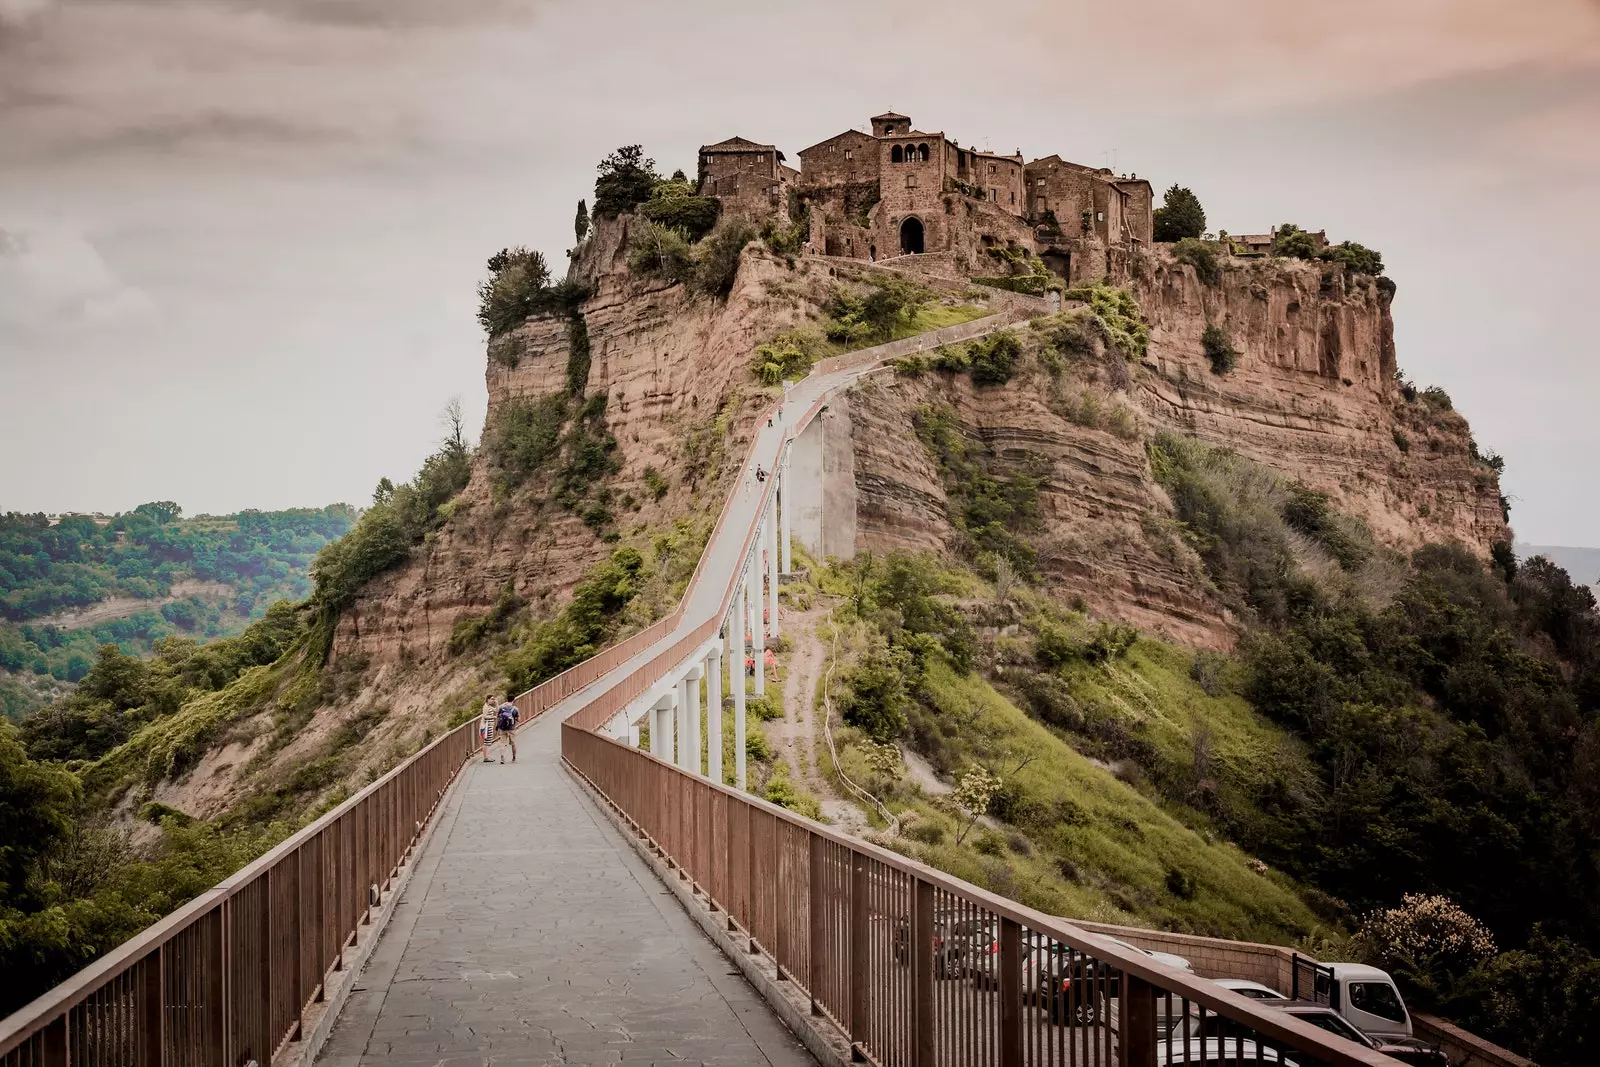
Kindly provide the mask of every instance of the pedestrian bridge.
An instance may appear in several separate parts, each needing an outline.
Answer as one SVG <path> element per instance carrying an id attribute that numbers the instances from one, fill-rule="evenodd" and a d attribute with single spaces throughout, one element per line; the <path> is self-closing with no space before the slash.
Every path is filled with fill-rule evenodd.
<path id="1" fill-rule="evenodd" d="M 1392 1065 L 1392 1061 L 1045 915 L 745 794 L 743 654 L 776 634 L 778 574 L 788 566 L 789 524 L 822 496 L 788 461 L 830 398 L 898 355 L 991 332 L 1040 309 L 1005 295 L 1005 310 L 988 318 L 822 362 L 759 422 L 749 454 L 680 606 L 665 619 L 520 697 L 519 762 L 483 764 L 477 722 L 461 725 L 263 857 L 0 1023 L 0 1067 L 239 1067 L 317 1063 L 340 1067 L 649 1063 L 772 1064 L 871 1062 L 896 1067 L 1207 1064 Z M 721 714 L 702 715 L 701 702 L 720 710 L 724 686 L 733 697 L 736 767 L 722 767 Z"/>

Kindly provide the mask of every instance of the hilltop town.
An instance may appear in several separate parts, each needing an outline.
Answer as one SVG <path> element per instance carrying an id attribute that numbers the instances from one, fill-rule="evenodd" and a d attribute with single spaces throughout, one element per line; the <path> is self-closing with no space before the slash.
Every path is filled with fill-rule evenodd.
<path id="1" fill-rule="evenodd" d="M 781 149 L 737 136 L 699 148 L 698 192 L 720 199 L 724 213 L 761 221 L 804 213 L 809 223 L 806 252 L 879 262 L 909 255 L 937 257 L 956 271 L 977 274 L 990 250 L 1027 251 L 1068 282 L 1091 278 L 1126 279 L 1130 251 L 1153 242 L 1153 194 L 1148 180 L 1068 161 L 1055 153 L 1026 163 L 1020 151 L 1007 155 L 965 147 L 947 133 L 919 131 L 909 116 L 887 111 L 870 119 L 871 133 L 850 129 L 799 151 L 799 170 L 789 166 Z"/>

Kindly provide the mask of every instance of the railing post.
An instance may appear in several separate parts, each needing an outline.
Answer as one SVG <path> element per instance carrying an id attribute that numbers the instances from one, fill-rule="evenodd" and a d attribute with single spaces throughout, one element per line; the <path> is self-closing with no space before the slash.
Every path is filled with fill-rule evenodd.
<path id="1" fill-rule="evenodd" d="M 141 964 L 141 1005 L 142 1067 L 163 1067 L 165 1043 L 164 964 L 165 946 L 158 946 Z"/>
<path id="2" fill-rule="evenodd" d="M 208 1020 L 205 1064 L 227 1064 L 230 1058 L 229 1053 L 230 994 L 228 936 L 230 900 L 221 900 L 212 914 L 215 926 L 215 942 L 205 962 L 210 976 L 200 984 L 207 997 Z"/>
<path id="3" fill-rule="evenodd" d="M 66 1013 L 49 1023 L 42 1033 L 42 1067 L 68 1067 L 69 1059 L 69 1047 Z"/>
<path id="4" fill-rule="evenodd" d="M 290 955 L 290 1003 L 294 1018 L 291 1040 L 301 1040 L 306 994 L 303 961 L 304 927 L 302 921 L 302 898 L 304 882 L 304 850 L 306 846 L 302 846 L 294 851 L 292 887 L 288 914 Z"/>
<path id="5" fill-rule="evenodd" d="M 851 875 L 849 941 L 851 984 L 850 1038 L 853 1044 L 865 1047 L 870 1015 L 870 985 L 868 978 L 870 967 L 869 900 L 869 874 L 865 856 L 861 853 L 851 849 Z"/>
<path id="6" fill-rule="evenodd" d="M 935 1067 L 934 1038 L 935 1021 L 934 1002 L 934 957 L 933 950 L 935 894 L 933 885 L 916 877 L 913 887 L 911 926 L 911 997 L 910 1043 L 912 1067 Z"/>
<path id="7" fill-rule="evenodd" d="M 808 950 L 809 972 L 807 978 L 811 1014 L 822 1015 L 819 1000 L 824 974 L 824 948 L 827 942 L 826 926 L 827 906 L 824 896 L 826 841 L 819 835 L 808 832 L 809 844 L 809 937 Z"/>
<path id="8" fill-rule="evenodd" d="M 1000 1019 L 1000 1067 L 1022 1067 L 1022 989 L 1021 926 L 1014 920 L 1002 917 L 1000 927 L 999 987 L 1001 1004 Z"/>
<path id="9" fill-rule="evenodd" d="M 1120 1053 L 1120 1067 L 1155 1067 L 1157 1050 L 1156 1027 L 1156 992 L 1154 987 L 1144 980 L 1123 971 L 1121 978 L 1120 1009 L 1117 1030 Z"/>

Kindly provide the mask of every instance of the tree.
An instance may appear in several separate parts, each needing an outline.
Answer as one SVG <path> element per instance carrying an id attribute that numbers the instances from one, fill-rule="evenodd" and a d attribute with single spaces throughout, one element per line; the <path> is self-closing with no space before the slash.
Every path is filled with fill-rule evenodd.
<path id="1" fill-rule="evenodd" d="M 1303 230 L 1293 223 L 1286 223 L 1275 229 L 1272 247 L 1272 255 L 1290 258 L 1309 259 L 1317 258 L 1318 250 L 1315 240 L 1309 232 Z"/>
<path id="2" fill-rule="evenodd" d="M 1162 207 L 1156 209 L 1153 214 L 1153 236 L 1156 241 L 1173 242 L 1188 238 L 1200 238 L 1205 231 L 1206 214 L 1199 200 L 1190 189 L 1173 184 L 1164 195 Z"/>
<path id="3" fill-rule="evenodd" d="M 655 184 L 661 178 L 655 169 L 655 160 L 643 157 L 642 146 L 636 144 L 621 147 L 610 154 L 598 164 L 598 177 L 595 184 L 593 213 L 595 218 L 611 218 L 630 211 L 649 200 Z"/>
<path id="4" fill-rule="evenodd" d="M 590 218 L 585 199 L 578 200 L 575 222 L 575 234 L 577 242 L 582 242 L 588 233 L 590 226 Z"/>
<path id="5" fill-rule="evenodd" d="M 183 509 L 173 501 L 159 501 L 141 504 L 134 509 L 135 514 L 146 516 L 161 525 L 175 521 L 181 517 Z"/>
<path id="6" fill-rule="evenodd" d="M 967 819 L 954 842 L 959 845 L 981 816 L 986 813 L 992 800 L 1002 783 L 1000 779 L 980 766 L 972 769 L 962 776 L 952 796 L 952 800 L 967 815 Z"/>
<path id="7" fill-rule="evenodd" d="M 465 417 L 459 396 L 451 399 L 441 412 L 440 419 L 446 430 L 446 435 L 442 442 L 445 449 L 453 453 L 465 453 L 469 450 L 465 435 Z"/>

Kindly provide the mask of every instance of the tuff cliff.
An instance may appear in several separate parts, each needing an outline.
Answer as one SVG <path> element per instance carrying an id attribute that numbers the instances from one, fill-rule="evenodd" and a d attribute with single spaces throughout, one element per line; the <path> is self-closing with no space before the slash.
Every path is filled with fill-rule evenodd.
<path id="1" fill-rule="evenodd" d="M 1194 270 L 1158 250 L 1135 263 L 1133 288 L 1150 331 L 1143 357 L 1128 362 L 1097 340 L 1094 358 L 1076 362 L 1062 377 L 1035 369 L 1002 386 L 976 386 L 964 375 L 883 376 L 855 390 L 850 399 L 860 548 L 949 548 L 955 536 L 942 472 L 927 449 L 905 448 L 930 404 L 946 407 L 963 433 L 1001 470 L 1038 470 L 1040 524 L 1031 536 L 1044 583 L 1099 615 L 1120 618 L 1190 643 L 1223 646 L 1233 639 L 1232 621 L 1186 550 L 1176 543 L 1164 494 L 1151 476 L 1144 444 L 1166 430 L 1230 448 L 1297 482 L 1326 493 L 1341 510 L 1364 519 L 1380 542 L 1403 551 L 1430 541 L 1460 540 L 1486 556 L 1494 543 L 1509 540 L 1495 471 L 1476 455 L 1467 422 L 1436 399 L 1415 397 L 1397 379 L 1391 313 L 1392 291 L 1340 267 L 1290 260 L 1230 260 L 1213 284 L 1202 283 Z M 1217 375 L 1201 341 L 1208 325 L 1220 326 L 1236 351 L 1232 370 Z"/>

